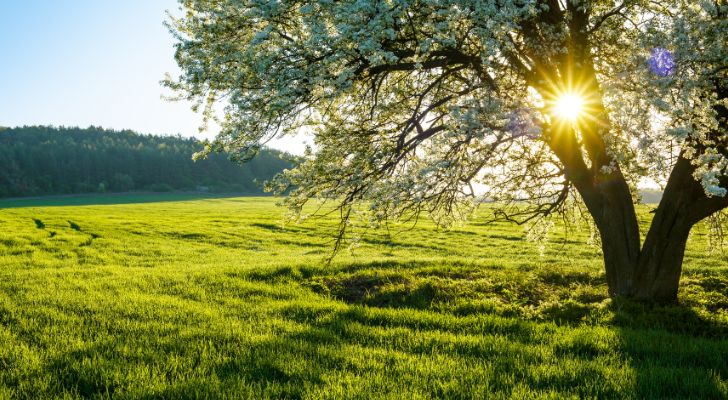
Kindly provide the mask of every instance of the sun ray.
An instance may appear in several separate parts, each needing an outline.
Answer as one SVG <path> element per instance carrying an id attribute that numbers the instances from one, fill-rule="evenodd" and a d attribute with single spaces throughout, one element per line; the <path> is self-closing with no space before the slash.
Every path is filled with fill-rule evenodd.
<path id="1" fill-rule="evenodd" d="M 559 117 L 567 119 L 574 122 L 580 117 L 584 110 L 585 101 L 580 95 L 568 92 L 560 95 L 556 101 L 554 112 Z"/>
<path id="2" fill-rule="evenodd" d="M 578 118 L 584 110 L 584 99 L 579 95 L 572 93 L 563 93 L 556 101 L 554 109 L 555 114 L 562 118 L 565 118 L 573 122 Z"/>

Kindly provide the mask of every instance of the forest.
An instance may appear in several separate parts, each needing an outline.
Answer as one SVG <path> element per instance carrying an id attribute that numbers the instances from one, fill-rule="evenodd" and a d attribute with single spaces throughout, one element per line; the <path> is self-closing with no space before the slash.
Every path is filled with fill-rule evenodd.
<path id="1" fill-rule="evenodd" d="M 25 126 L 14 128 L 0 128 L 0 197 L 17 197 L 83 193 L 145 191 L 159 192 L 174 191 L 189 191 L 230 192 L 252 194 L 262 194 L 261 183 L 283 169 L 291 166 L 291 157 L 279 151 L 264 149 L 251 161 L 243 165 L 231 162 L 227 154 L 211 154 L 205 159 L 193 161 L 192 154 L 201 150 L 203 146 L 198 140 L 179 136 L 158 136 L 141 134 L 128 130 L 110 130 L 92 126 L 87 128 L 40 126 Z"/>

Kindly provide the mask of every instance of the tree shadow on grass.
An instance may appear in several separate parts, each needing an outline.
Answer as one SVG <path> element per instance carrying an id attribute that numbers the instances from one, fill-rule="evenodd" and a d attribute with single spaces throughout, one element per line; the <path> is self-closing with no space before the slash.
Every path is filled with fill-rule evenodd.
<path id="1" fill-rule="evenodd" d="M 249 226 L 266 230 L 275 233 L 281 233 L 285 232 L 290 233 L 300 233 L 317 232 L 316 228 L 312 227 L 304 226 L 300 224 L 295 224 L 283 225 L 279 223 L 266 223 L 256 222 L 249 225 Z"/>
<path id="2" fill-rule="evenodd" d="M 319 345 L 338 346 L 355 344 L 364 350 L 380 354 L 386 351 L 406 355 L 417 361 L 433 357 L 456 360 L 458 370 L 430 370 L 430 375 L 422 374 L 417 365 L 404 362 L 392 368 L 386 378 L 395 381 L 408 379 L 428 398 L 486 398 L 496 394 L 519 397 L 513 391 L 524 385 L 534 392 L 550 392 L 555 399 L 559 394 L 588 398 L 624 398 L 624 388 L 604 383 L 610 372 L 604 369 L 579 366 L 580 374 L 558 374 L 544 375 L 540 370 L 544 363 L 549 363 L 537 348 L 543 341 L 541 329 L 532 323 L 493 318 L 463 320 L 422 316 L 419 320 L 415 316 L 409 317 L 400 310 L 393 313 L 372 311 L 365 307 L 357 307 L 333 312 L 324 317 L 291 307 L 282 315 L 300 323 L 311 324 L 318 333 L 312 337 L 308 334 L 297 335 L 296 340 L 315 340 Z M 444 383 L 438 379 L 447 372 L 463 378 L 449 391 L 443 391 Z M 480 373 L 468 370 L 468 365 L 482 365 L 486 369 Z M 560 354 L 564 358 L 575 358 L 575 352 L 567 351 Z M 387 393 L 384 388 L 378 393 L 385 393 L 394 398 L 400 398 L 401 393 Z M 413 371 L 418 371 L 417 377 L 412 379 Z M 479 376 L 475 380 L 470 375 Z"/>
<path id="3" fill-rule="evenodd" d="M 325 278 L 311 286 L 314 292 L 330 294 L 336 298 L 351 304 L 362 304 L 374 307 L 409 308 L 422 310 L 430 308 L 438 290 L 432 285 L 427 283 L 415 285 L 406 274 L 391 273 L 389 274 L 354 274 L 343 277 Z"/>
<path id="4" fill-rule="evenodd" d="M 599 290 L 581 290 L 605 285 L 604 275 L 587 272 L 548 270 L 536 273 L 536 283 L 529 282 L 537 296 L 531 302 L 513 305 L 516 319 L 527 323 L 554 323 L 567 331 L 593 331 L 585 336 L 576 335 L 553 347 L 554 355 L 561 358 L 579 359 L 588 364 L 602 358 L 623 360 L 621 366 L 632 370 L 631 382 L 623 382 L 630 389 L 629 396 L 640 398 L 728 398 L 728 321 L 712 314 L 725 315 L 724 297 L 719 292 L 725 288 L 728 277 L 707 276 L 684 285 L 683 303 L 665 306 L 650 305 L 622 300 L 611 301 Z M 464 318 L 483 316 L 482 312 L 503 316 L 503 312 L 489 308 L 470 307 L 471 312 L 462 313 L 463 308 L 433 307 L 436 302 L 446 297 L 452 287 L 466 285 L 473 277 L 459 270 L 450 275 L 433 274 L 439 278 L 446 278 L 444 286 L 436 284 L 425 275 L 411 271 L 389 270 L 378 264 L 376 271 L 367 271 L 359 265 L 352 274 L 335 274 L 319 279 L 311 285 L 312 291 L 328 295 L 347 303 L 373 309 L 407 309 L 442 312 Z M 499 332 L 528 343 L 527 327 L 514 331 Z M 617 340 L 605 347 L 599 335 L 605 327 Z M 531 380 L 525 375 L 522 381 L 535 388 L 549 388 L 542 380 Z M 574 385 L 591 385 L 588 371 L 583 379 L 574 378 Z M 351 322 L 362 323 L 355 313 L 344 317 Z M 604 392 L 596 397 L 624 397 L 615 393 Z M 501 307 L 509 298 L 500 296 L 495 302 Z M 545 296 L 544 291 L 558 292 L 560 296 Z M 553 381 L 553 387 L 563 387 L 564 381 Z M 387 326 L 391 321 L 370 322 Z M 444 325 L 433 329 L 449 330 Z M 292 314 L 294 318 L 300 321 L 300 315 Z"/>
<path id="5" fill-rule="evenodd" d="M 270 283 L 294 279 L 302 279 L 306 280 L 312 277 L 319 276 L 323 277 L 340 273 L 354 273 L 360 271 L 382 270 L 387 271 L 408 271 L 439 266 L 443 264 L 430 261 L 408 261 L 386 260 L 384 261 L 375 261 L 351 263 L 326 265 L 323 261 L 319 266 L 312 266 L 309 264 L 304 264 L 292 266 L 288 265 L 279 267 L 252 268 L 243 270 L 239 272 L 228 273 L 227 275 L 255 281 L 266 282 Z M 466 266 L 466 264 L 456 263 L 447 264 L 454 268 L 458 268 Z"/>
<path id="6" fill-rule="evenodd" d="M 40 377 L 51 380 L 48 387 L 85 397 L 123 397 L 131 393 L 138 398 L 309 398 L 340 384 L 350 398 L 374 393 L 395 398 L 407 397 L 406 390 L 416 388 L 422 397 L 443 398 L 486 397 L 496 392 L 504 397 L 518 397 L 518 387 L 555 397 L 608 398 L 725 398 L 728 373 L 728 337 L 725 324 L 686 305 L 652 307 L 623 301 L 607 305 L 608 319 L 587 323 L 576 317 L 543 318 L 535 320 L 484 313 L 462 315 L 434 309 L 432 302 L 439 295 L 419 292 L 425 285 L 406 286 L 413 273 L 425 270 L 383 270 L 382 264 L 376 263 L 376 274 L 348 275 L 341 282 L 355 297 L 343 300 L 351 305 L 325 301 L 290 301 L 271 314 L 282 322 L 264 336 L 237 336 L 215 331 L 201 332 L 186 336 L 170 333 L 137 342 L 138 331 L 120 331 L 118 338 L 60 355 L 43 366 Z M 566 271 L 563 277 L 552 271 L 537 278 L 569 291 L 573 282 L 580 285 L 601 282 L 596 277 Z M 355 294 L 378 285 L 403 289 L 394 297 L 392 289 L 369 294 L 370 305 Z M 455 284 L 472 279 L 467 271 L 455 271 L 449 276 L 441 272 L 436 278 L 456 278 Z M 275 270 L 287 279 L 299 278 L 304 274 L 297 268 Z M 155 376 L 148 381 L 134 382 L 129 371 L 141 371 Z M 133 348 L 144 342 L 150 351 L 129 355 L 125 349 Z M 703 287 L 720 290 L 723 286 L 713 279 Z M 183 362 L 174 368 L 170 356 Z M 277 280 L 276 276 L 265 276 L 262 281 Z M 387 364 L 386 373 L 375 370 Z M 445 385 L 449 378 L 456 384 Z"/>
<path id="7" fill-rule="evenodd" d="M 324 384 L 321 374 L 326 371 L 335 370 L 345 363 L 343 358 L 321 351 L 322 337 L 308 331 L 284 334 L 259 340 L 238 343 L 236 355 L 225 351 L 206 353 L 200 347 L 202 343 L 215 343 L 215 338 L 203 337 L 178 338 L 172 341 L 160 340 L 157 347 L 140 356 L 124 357 L 119 353 L 125 346 L 124 342 L 106 341 L 97 343 L 80 350 L 67 352 L 49 360 L 37 373 L 38 377 L 49 383 L 45 396 L 53 397 L 63 393 L 84 398 L 105 398 L 126 397 L 148 399 L 239 398 L 303 398 L 308 391 Z M 193 364 L 188 363 L 179 369 L 164 362 L 171 356 L 184 358 Z M 135 381 L 131 377 L 145 371 L 147 380 Z M 29 397 L 44 396 L 30 387 L 26 387 Z"/>
<path id="8" fill-rule="evenodd" d="M 623 301 L 616 301 L 614 307 L 614 315 L 612 323 L 616 328 L 620 344 L 619 350 L 627 359 L 634 371 L 635 379 L 635 392 L 642 398 L 678 399 L 697 398 L 728 398 L 728 324 L 707 318 L 699 313 L 693 308 L 685 305 L 653 306 Z"/>
<path id="9" fill-rule="evenodd" d="M 441 252 L 446 250 L 443 247 L 434 245 L 419 243 L 413 243 L 394 241 L 391 237 L 383 236 L 382 238 L 370 237 L 361 239 L 361 242 L 381 248 L 383 247 L 390 248 L 412 249 L 429 250 L 439 251 Z"/>
<path id="10" fill-rule="evenodd" d="M 46 364 L 41 376 L 51 376 L 51 387 L 84 397 L 131 397 L 148 399 L 185 398 L 309 398 L 342 383 L 334 376 L 347 376 L 348 382 L 368 380 L 375 365 L 390 363 L 386 373 L 380 372 L 376 381 L 348 387 L 347 397 L 366 397 L 372 388 L 384 397 L 401 398 L 414 387 L 428 398 L 462 398 L 485 397 L 494 393 L 514 397 L 518 387 L 525 387 L 536 393 L 587 398 L 724 398 L 725 388 L 719 380 L 728 376 L 728 345 L 726 341 L 686 335 L 652 327 L 642 311 L 619 310 L 633 318 L 625 326 L 608 326 L 608 333 L 583 327 L 573 332 L 562 331 L 554 325 L 488 315 L 460 317 L 426 311 L 358 306 L 332 306 L 306 302 L 287 305 L 276 314 L 296 328 L 263 337 L 226 338 L 214 332 L 182 337 L 167 337 L 151 341 L 155 346 L 153 351 L 137 356 L 122 356 L 120 351 L 134 342 L 109 341 L 64 354 Z M 151 381 L 132 382 L 126 372 L 140 368 L 155 374 Z M 425 369 L 417 363 L 435 360 L 455 362 L 449 367 Z M 187 361 L 177 370 L 164 362 L 171 355 Z M 442 376 L 447 373 L 460 378 L 455 385 L 447 389 Z M 704 321 L 694 329 L 716 329 L 713 323 L 696 317 L 691 323 Z M 479 372 L 468 370 L 473 366 L 484 369 Z"/>

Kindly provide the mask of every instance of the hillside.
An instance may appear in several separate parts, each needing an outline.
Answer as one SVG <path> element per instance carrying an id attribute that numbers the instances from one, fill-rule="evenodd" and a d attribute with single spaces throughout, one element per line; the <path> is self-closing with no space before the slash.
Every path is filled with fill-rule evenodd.
<path id="1" fill-rule="evenodd" d="M 0 129 L 0 197 L 9 197 L 100 192 L 194 190 L 225 192 L 262 193 L 255 181 L 264 181 L 283 169 L 290 166 L 290 162 L 281 158 L 281 153 L 273 150 L 263 150 L 255 159 L 244 165 L 234 164 L 223 154 L 215 154 L 206 159 L 195 162 L 190 157 L 203 147 L 197 140 L 178 136 L 164 136 L 142 135 L 129 130 L 117 131 L 95 127 L 83 128 L 63 128 L 40 126 Z"/>

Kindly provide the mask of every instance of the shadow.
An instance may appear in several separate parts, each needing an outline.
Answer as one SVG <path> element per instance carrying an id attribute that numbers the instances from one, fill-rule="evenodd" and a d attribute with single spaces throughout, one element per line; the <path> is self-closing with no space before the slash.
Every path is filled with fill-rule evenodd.
<path id="1" fill-rule="evenodd" d="M 250 226 L 268 230 L 274 232 L 281 232 L 285 230 L 279 225 L 281 224 L 260 223 L 251 223 Z"/>
<path id="2" fill-rule="evenodd" d="M 276 243 L 282 246 L 308 247 L 323 248 L 328 248 L 331 247 L 327 244 L 325 244 L 307 241 L 303 241 L 285 240 L 281 239 L 276 241 Z"/>
<path id="3" fill-rule="evenodd" d="M 565 287 L 575 284 L 596 285 L 594 286 L 606 284 L 606 275 L 602 274 L 596 274 L 587 272 L 571 271 L 560 271 L 547 269 L 545 270 L 538 270 L 536 273 L 539 279 L 546 284 L 551 285 Z"/>
<path id="4" fill-rule="evenodd" d="M 51 358 L 38 372 L 53 390 L 94 398 L 132 397 L 148 399 L 189 398 L 311 398 L 313 393 L 344 390 L 348 397 L 367 396 L 375 391 L 383 398 L 404 398 L 401 387 L 416 387 L 421 396 L 428 398 L 474 398 L 483 393 L 516 395 L 518 389 L 560 397 L 617 399 L 626 398 L 724 398 L 717 378 L 728 376 L 728 347 L 725 343 L 693 338 L 659 329 L 627 327 L 590 330 L 586 328 L 568 333 L 546 325 L 522 320 L 485 316 L 462 318 L 424 311 L 381 309 L 362 306 L 342 307 L 305 302 L 293 302 L 275 312 L 288 328 L 263 336 L 244 336 L 216 331 L 158 337 L 118 332 L 119 337 Z M 151 378 L 129 379 L 124 371 L 149 371 Z M 132 353 L 127 350 L 143 343 L 145 347 Z"/>
<path id="5" fill-rule="evenodd" d="M 680 303 L 668 305 L 648 304 L 622 299 L 614 299 L 610 306 L 613 315 L 611 323 L 616 326 L 622 328 L 652 330 L 661 330 L 669 333 L 694 337 L 718 339 L 728 339 L 728 323 L 721 323 L 715 320 L 709 320 L 699 313 L 692 307 Z"/>
<path id="6" fill-rule="evenodd" d="M 553 304 L 549 304 L 540 309 L 539 319 L 545 321 L 553 322 L 565 326 L 577 326 L 583 323 L 594 311 L 594 307 L 590 304 L 585 304 L 581 302 L 566 300 L 568 301 L 558 302 Z"/>
<path id="7" fill-rule="evenodd" d="M 97 397 L 101 395 L 111 398 L 119 387 L 118 383 L 108 379 L 104 379 L 103 365 L 84 363 L 84 360 L 106 353 L 113 344 L 109 341 L 105 341 L 86 347 L 81 350 L 75 350 L 63 353 L 49 360 L 37 374 L 41 377 L 50 377 L 56 387 L 55 391 L 66 393 L 75 393 L 79 396 L 84 398 Z"/>
<path id="8" fill-rule="evenodd" d="M 655 306 L 622 301 L 615 302 L 613 323 L 619 342 L 619 350 L 628 362 L 633 371 L 635 379 L 634 392 L 638 398 L 682 399 L 695 398 L 715 399 L 728 397 L 728 324 L 722 323 L 707 319 L 690 307 L 678 304 L 667 306 Z"/>
<path id="9" fill-rule="evenodd" d="M 316 293 L 329 295 L 339 300 L 352 304 L 359 304 L 374 307 L 425 309 L 430 308 L 438 290 L 429 283 L 415 285 L 409 278 L 402 274 L 390 273 L 385 275 L 358 274 L 342 277 L 324 278 L 319 282 L 311 284 L 310 288 Z"/>
<path id="10" fill-rule="evenodd" d="M 321 351 L 322 336 L 316 333 L 316 328 L 309 327 L 306 331 L 281 335 L 252 342 L 244 342 L 235 356 L 216 358 L 215 354 L 230 353 L 231 349 L 208 349 L 208 354 L 193 351 L 211 340 L 204 335 L 180 337 L 172 341 L 150 339 L 145 342 L 155 347 L 137 352 L 137 356 L 126 356 L 124 366 L 119 358 L 124 344 L 112 341 L 100 342 L 82 349 L 63 353 L 49 360 L 37 373 L 50 380 L 56 393 L 72 393 L 83 398 L 104 398 L 129 397 L 129 393 L 138 393 L 133 398 L 154 399 L 240 398 L 303 398 L 310 387 L 324 384 L 321 373 L 328 370 L 335 370 L 345 365 L 344 359 Z M 141 383 L 126 379 L 121 374 L 130 364 L 145 366 L 148 371 L 156 371 L 157 384 L 147 388 L 147 393 L 141 392 L 137 386 Z M 166 365 L 164 355 L 180 356 L 192 363 L 182 370 L 175 370 L 180 366 Z M 246 397 L 238 386 L 242 381 L 251 390 Z M 216 338 L 218 345 L 221 338 Z"/>
<path id="11" fill-rule="evenodd" d="M 338 272 L 351 273 L 368 270 L 375 270 L 380 269 L 397 271 L 402 270 L 413 271 L 421 269 L 436 268 L 459 268 L 463 267 L 478 268 L 480 264 L 455 261 L 450 262 L 434 261 L 410 260 L 389 260 L 382 260 L 362 262 L 334 263 L 328 271 L 328 273 Z"/>
<path id="12" fill-rule="evenodd" d="M 449 234 L 459 235 L 468 236 L 480 236 L 480 234 L 476 232 L 459 230 L 447 230 L 449 231 L 445 231 Z"/>
<path id="13" fill-rule="evenodd" d="M 507 318 L 508 314 L 493 308 L 493 304 L 503 305 L 507 298 L 501 297 L 481 308 L 471 307 L 469 312 L 435 303 L 447 289 L 432 285 L 427 279 L 434 276 L 454 280 L 453 287 L 460 287 L 478 277 L 462 270 L 451 273 L 403 270 L 398 263 L 372 263 L 343 266 L 339 271 L 352 270 L 352 275 L 320 277 L 309 287 L 316 293 L 334 298 L 354 306 L 326 324 L 344 340 L 362 340 L 347 336 L 346 324 L 360 324 L 374 329 L 387 328 L 413 329 L 419 332 L 430 330 L 451 332 L 456 334 L 507 335 L 511 343 L 518 342 L 533 346 L 545 337 L 532 332 L 553 323 L 562 334 L 545 339 L 558 359 L 575 360 L 585 369 L 575 374 L 551 379 L 524 373 L 518 380 L 532 389 L 553 389 L 557 387 L 578 387 L 578 397 L 617 398 L 727 398 L 728 387 L 728 323 L 719 317 L 728 310 L 723 295 L 728 295 L 728 278 L 720 276 L 701 276 L 683 284 L 682 304 L 653 305 L 619 299 L 609 301 L 604 275 L 586 272 L 549 270 L 534 273 L 540 290 L 559 292 L 561 297 L 522 303 L 509 320 L 521 321 L 505 330 L 497 323 L 480 325 L 481 329 L 474 332 L 456 323 L 435 323 L 409 318 L 396 322 L 385 316 L 398 311 L 418 310 L 452 316 L 455 321 Z M 589 391 L 589 385 L 593 389 L 613 373 L 612 368 L 621 368 L 632 377 L 621 386 L 604 387 L 595 392 Z M 448 349 L 459 356 L 486 358 L 493 355 L 487 351 L 450 344 Z M 301 323 L 322 320 L 320 315 L 290 309 L 282 315 Z M 498 360 L 500 373 L 513 375 L 516 365 L 508 361 Z M 586 367 L 601 362 L 613 364 L 603 369 Z M 599 288 L 604 290 L 579 292 L 580 287 Z M 700 289 L 700 296 L 690 294 Z M 532 366 L 537 369 L 541 359 Z M 718 313 L 716 318 L 707 316 Z"/>
<path id="14" fill-rule="evenodd" d="M 200 240 L 208 241 L 213 238 L 212 236 L 207 234 L 190 232 L 186 233 L 180 232 L 169 232 L 164 235 L 173 239 L 187 240 L 194 241 L 202 241 Z"/>
<path id="15" fill-rule="evenodd" d="M 728 279 L 712 275 L 707 276 L 703 276 L 695 283 L 699 286 L 705 290 L 710 291 L 717 291 L 728 294 Z"/>
<path id="16" fill-rule="evenodd" d="M 365 307 L 359 306 L 336 310 L 313 309 L 295 305 L 281 309 L 281 315 L 292 321 L 309 326 L 315 331 L 315 335 L 311 336 L 311 329 L 295 336 L 296 338 L 309 339 L 315 338 L 317 343 L 334 345 L 338 346 L 357 343 L 367 347 L 376 348 L 382 344 L 381 335 L 389 336 L 387 332 L 425 336 L 431 334 L 456 343 L 442 354 L 463 355 L 479 357 L 491 354 L 495 350 L 488 346 L 474 346 L 472 342 L 467 340 L 463 341 L 454 336 L 442 335 L 442 332 L 464 335 L 504 335 L 517 343 L 529 343 L 537 339 L 537 331 L 530 322 L 510 321 L 498 318 L 470 319 L 462 319 L 453 317 L 443 318 L 419 311 L 416 318 L 405 309 L 390 310 Z M 419 344 L 408 349 L 406 345 L 402 350 L 416 355 L 431 354 L 433 348 L 426 345 Z M 388 337 L 392 342 L 398 342 L 398 337 Z M 435 340 L 431 345 L 438 345 Z"/>
<path id="17" fill-rule="evenodd" d="M 600 283 L 601 276 L 554 270 L 540 275 L 524 273 L 539 284 L 572 295 L 559 300 L 550 310 L 537 304 L 518 303 L 522 309 L 544 314 L 530 319 L 526 314 L 508 317 L 485 311 L 458 316 L 450 303 L 437 303 L 440 289 L 425 278 L 448 279 L 455 288 L 465 287 L 467 281 L 493 273 L 457 271 L 428 275 L 426 269 L 443 264 L 430 262 L 376 262 L 342 265 L 335 269 L 292 267 L 231 273 L 226 277 L 259 282 L 257 286 L 246 283 L 240 302 L 214 304 L 196 313 L 180 307 L 180 313 L 158 314 L 154 309 L 126 308 L 109 315 L 96 309 L 68 306 L 57 314 L 72 316 L 66 323 L 83 323 L 82 332 L 96 332 L 71 351 L 53 350 L 32 368 L 43 387 L 23 386 L 18 397 L 165 398 L 318 398 L 327 393 L 331 398 L 368 398 L 374 394 L 383 398 L 536 398 L 725 398 L 728 373 L 728 334 L 726 320 L 708 318 L 703 310 L 687 304 L 657 306 L 618 300 L 587 313 L 601 312 L 610 317 L 585 323 L 579 304 L 596 308 L 597 299 L 579 302 L 573 286 Z M 19 328 L 17 334 L 33 346 L 48 342 L 38 325 L 26 325 L 0 303 L 0 324 Z M 321 288 L 276 294 L 280 290 L 264 283 L 288 279 L 295 285 L 314 276 Z M 202 281 L 210 294 L 231 298 L 235 285 L 205 276 Z M 721 292 L 722 277 L 694 285 Z M 189 288 L 186 282 L 164 294 L 183 299 Z M 64 320 L 55 317 L 44 322 L 48 325 Z M 350 275 L 335 275 L 344 270 L 359 271 Z M 462 290 L 448 300 L 465 298 Z M 518 274 L 508 269 L 501 274 Z M 490 279 L 505 279 L 499 274 Z"/>
<path id="18" fill-rule="evenodd" d="M 253 268 L 243 270 L 239 272 L 228 272 L 227 276 L 270 283 L 293 279 L 332 276 L 338 274 L 356 273 L 362 271 L 374 271 L 380 270 L 391 271 L 408 271 L 420 273 L 422 269 L 431 269 L 436 267 L 445 268 L 469 268 L 476 269 L 480 265 L 456 262 L 450 262 L 445 265 L 441 262 L 431 261 L 413 261 L 381 260 L 377 261 L 346 263 L 335 263 L 328 265 L 323 261 L 318 265 L 305 264 L 277 267 Z M 454 270 L 450 274 L 466 274 L 466 272 L 458 272 Z M 304 284 L 311 283 L 304 280 Z M 444 275 L 449 272 L 440 272 Z"/>
<path id="19" fill-rule="evenodd" d="M 427 249 L 432 250 L 443 251 L 444 249 L 439 246 L 420 244 L 409 243 L 395 242 L 390 239 L 364 238 L 361 238 L 361 242 L 375 246 L 379 246 L 391 248 L 419 249 Z"/>
<path id="20" fill-rule="evenodd" d="M 505 240 L 508 241 L 525 241 L 525 235 L 521 236 L 511 235 L 497 234 L 489 233 L 484 235 L 487 239 Z"/>
<path id="21" fill-rule="evenodd" d="M 246 279 L 252 281 L 272 283 L 290 279 L 292 278 L 301 276 L 300 271 L 296 268 L 288 266 L 284 267 L 276 268 L 254 269 L 248 270 L 239 273 L 235 272 L 225 274 L 230 277 Z"/>
<path id="22" fill-rule="evenodd" d="M 72 221 L 68 220 L 69 226 L 72 230 L 89 235 L 89 238 L 85 241 L 79 244 L 79 247 L 83 247 L 92 245 L 94 240 L 100 238 L 100 235 L 93 233 L 83 231 L 80 226 L 76 223 Z M 54 237 L 56 232 L 51 232 L 50 237 Z"/>
<path id="23" fill-rule="evenodd" d="M 263 223 L 253 223 L 249 225 L 249 226 L 267 230 L 273 232 L 277 233 L 281 232 L 296 233 L 301 233 L 316 232 L 317 229 L 310 227 L 303 226 L 299 224 L 289 224 L 284 227 L 281 226 L 281 224 Z"/>

